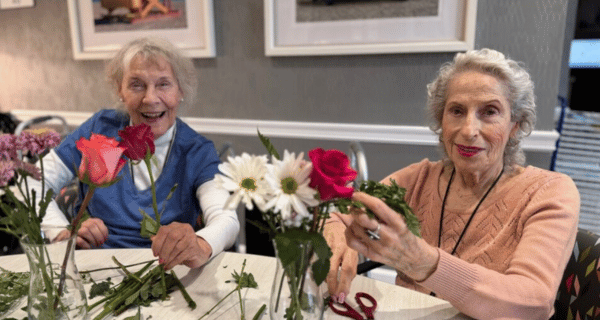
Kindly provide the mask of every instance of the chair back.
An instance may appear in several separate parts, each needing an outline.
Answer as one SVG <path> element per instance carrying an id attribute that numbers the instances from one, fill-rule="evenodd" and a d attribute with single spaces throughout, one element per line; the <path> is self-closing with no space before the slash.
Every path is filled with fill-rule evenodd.
<path id="1" fill-rule="evenodd" d="M 577 235 L 576 242 L 573 251 L 562 278 L 555 303 L 555 313 L 551 320 L 590 319 L 600 319 L 600 235 L 579 228 Z"/>

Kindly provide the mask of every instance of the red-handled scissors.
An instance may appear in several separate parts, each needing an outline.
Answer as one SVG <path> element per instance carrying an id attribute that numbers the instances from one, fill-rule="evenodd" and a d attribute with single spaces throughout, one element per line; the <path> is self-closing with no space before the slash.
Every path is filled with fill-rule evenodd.
<path id="1" fill-rule="evenodd" d="M 364 319 L 361 314 L 345 302 L 343 304 L 335 303 L 332 298 L 329 301 L 329 307 L 337 314 L 358 320 L 370 319 L 368 320 L 374 319 L 374 313 L 377 306 L 376 300 L 370 295 L 366 293 L 362 292 L 358 292 L 355 296 L 356 301 L 362 311 L 366 316 Z M 372 306 L 367 306 L 362 302 L 362 298 L 369 300 Z M 336 309 L 335 305 L 339 305 L 345 308 L 345 310 Z"/>

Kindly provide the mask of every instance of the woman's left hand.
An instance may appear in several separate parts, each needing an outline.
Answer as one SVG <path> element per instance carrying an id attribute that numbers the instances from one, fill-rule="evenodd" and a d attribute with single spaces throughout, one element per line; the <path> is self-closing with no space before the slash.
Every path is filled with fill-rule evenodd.
<path id="1" fill-rule="evenodd" d="M 175 266 L 181 264 L 185 265 L 191 268 L 196 268 L 205 264 L 208 260 L 212 253 L 212 249 L 208 243 L 202 238 L 196 235 L 191 225 L 186 223 L 172 222 L 171 224 L 160 227 L 156 235 L 151 238 L 152 242 L 152 249 L 153 255 L 159 257 L 159 263 L 163 264 L 165 270 L 169 270 Z"/>
<path id="2" fill-rule="evenodd" d="M 387 206 L 382 200 L 364 193 L 358 192 L 353 194 L 353 199 L 362 203 L 374 212 L 379 221 L 370 218 L 364 213 L 357 214 L 346 231 L 346 236 L 349 246 L 370 259 L 392 267 L 416 281 L 423 281 L 436 270 L 439 257 L 439 253 L 436 248 L 429 245 L 422 239 L 412 234 L 399 214 Z M 379 240 L 370 239 L 365 230 L 375 231 L 380 223 Z"/>

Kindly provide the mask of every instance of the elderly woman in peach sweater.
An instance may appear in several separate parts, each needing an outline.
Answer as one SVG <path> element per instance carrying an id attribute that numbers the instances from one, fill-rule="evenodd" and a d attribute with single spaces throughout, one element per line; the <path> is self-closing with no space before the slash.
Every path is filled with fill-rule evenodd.
<path id="1" fill-rule="evenodd" d="M 362 202 L 376 213 L 377 219 L 370 219 L 363 213 L 348 215 L 334 214 L 326 225 L 325 236 L 333 251 L 331 270 L 328 276 L 328 286 L 333 299 L 342 302 L 348 293 L 351 280 L 356 275 L 357 253 L 397 269 L 396 283 L 446 300 L 466 315 L 479 319 L 548 319 L 553 313 L 553 304 L 560 281 L 574 244 L 579 214 L 579 194 L 572 180 L 562 174 L 524 165 L 524 154 L 520 146 L 521 139 L 532 131 L 536 117 L 533 84 L 528 73 L 516 62 L 493 50 L 484 49 L 457 54 L 453 61 L 442 66 L 438 76 L 428 87 L 428 110 L 432 119 L 431 129 L 439 135 L 445 160 L 432 162 L 427 159 L 398 171 L 383 179 L 384 184 L 393 179 L 406 190 L 405 199 L 421 222 L 421 238 L 416 237 L 407 228 L 402 218 L 378 199 L 362 193 L 355 193 L 354 199 Z"/>

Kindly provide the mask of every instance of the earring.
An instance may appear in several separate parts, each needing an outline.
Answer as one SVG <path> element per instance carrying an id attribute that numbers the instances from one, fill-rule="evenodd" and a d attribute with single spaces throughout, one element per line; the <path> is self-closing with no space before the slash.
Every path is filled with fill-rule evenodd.
<path id="1" fill-rule="evenodd" d="M 180 102 L 183 102 L 184 100 L 183 96 L 181 99 L 180 97 Z"/>
<path id="2" fill-rule="evenodd" d="M 121 102 L 123 102 L 124 101 L 122 97 L 120 97 L 119 100 Z"/>

